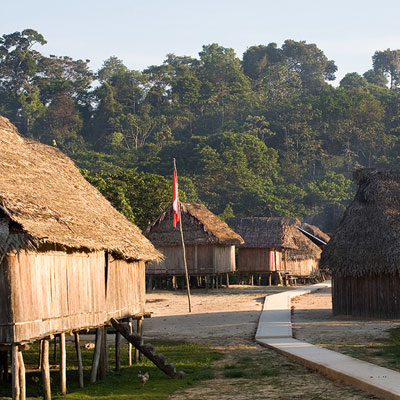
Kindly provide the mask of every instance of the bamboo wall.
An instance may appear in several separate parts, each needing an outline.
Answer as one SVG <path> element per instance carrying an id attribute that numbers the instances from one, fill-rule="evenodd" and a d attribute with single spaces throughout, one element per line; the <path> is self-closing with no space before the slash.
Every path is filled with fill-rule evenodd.
<path id="1" fill-rule="evenodd" d="M 144 309 L 145 283 L 145 265 L 143 261 L 129 263 L 122 260 L 115 260 L 109 255 L 106 269 L 105 252 L 66 252 L 62 251 L 26 252 L 22 251 L 18 254 L 12 252 L 4 258 L 0 265 L 0 343 L 18 343 L 32 341 L 52 334 L 100 326 L 107 322 L 111 317 L 120 318 L 143 313 Z"/>
<path id="2" fill-rule="evenodd" d="M 282 261 L 282 254 L 280 250 L 276 250 L 267 248 L 239 248 L 238 253 L 238 260 L 237 271 L 244 273 L 264 273 L 281 269 L 284 269 Z"/>
<path id="3" fill-rule="evenodd" d="M 189 275 L 211 275 L 232 272 L 235 270 L 235 250 L 234 246 L 209 245 L 188 245 L 186 248 L 186 255 Z M 164 254 L 165 260 L 159 263 L 154 262 L 146 264 L 146 274 L 152 276 L 177 276 L 185 274 L 182 251 L 181 246 L 158 246 L 157 249 Z"/>
<path id="4" fill-rule="evenodd" d="M 116 260 L 108 256 L 106 300 L 107 320 L 114 318 L 118 319 L 128 317 L 137 314 L 142 314 L 144 311 L 145 297 L 145 264 L 143 261 L 129 262 L 122 260 Z"/>
<path id="5" fill-rule="evenodd" d="M 291 274 L 299 276 L 308 276 L 313 274 L 317 272 L 319 268 L 319 260 L 314 259 L 310 258 L 311 259 L 297 260 L 287 260 L 286 263 L 286 270 L 290 272 Z"/>
<path id="6" fill-rule="evenodd" d="M 400 319 L 400 279 L 398 275 L 385 274 L 379 275 L 370 275 L 359 277 L 336 277 L 333 273 L 332 286 L 332 297 L 333 313 L 336 315 L 347 315 L 367 317 L 383 318 Z"/>
<path id="7" fill-rule="evenodd" d="M 26 253 L 22 251 L 18 255 L 14 253 L 6 256 L 1 265 L 2 273 L 8 275 L 10 297 L 7 301 L 2 295 L 1 303 L 8 301 L 8 322 L 2 319 L 0 327 L 0 342 L 4 343 L 28 341 L 56 332 L 68 331 L 73 329 L 98 326 L 104 322 L 106 317 L 105 306 L 104 266 L 105 260 L 103 252 L 81 253 L 67 253 L 59 251 L 40 253 Z"/>

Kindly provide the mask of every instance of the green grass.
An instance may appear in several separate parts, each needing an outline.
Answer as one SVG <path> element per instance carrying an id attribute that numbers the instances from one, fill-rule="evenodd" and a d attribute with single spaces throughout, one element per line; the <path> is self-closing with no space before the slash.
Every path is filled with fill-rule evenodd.
<path id="1" fill-rule="evenodd" d="M 186 375 L 184 379 L 171 379 L 157 368 L 148 360 L 135 364 L 131 367 L 127 366 L 128 360 L 127 345 L 123 345 L 121 351 L 121 371 L 114 371 L 115 361 L 113 345 L 109 347 L 109 356 L 110 372 L 105 380 L 99 380 L 94 384 L 89 384 L 90 370 L 93 351 L 82 348 L 82 355 L 84 367 L 85 387 L 81 389 L 78 385 L 78 377 L 75 352 L 73 343 L 67 343 L 67 383 L 68 395 L 59 397 L 59 370 L 51 370 L 52 391 L 53 399 L 61 399 L 70 400 L 75 399 L 84 400 L 107 399 L 126 400 L 131 399 L 136 400 L 164 400 L 174 391 L 193 385 L 202 380 L 214 378 L 214 371 L 211 367 L 211 363 L 221 358 L 221 354 L 213 349 L 208 347 L 185 343 L 170 342 L 153 342 L 157 352 L 165 355 L 168 361 L 176 364 L 178 371 L 184 371 Z M 27 371 L 26 377 L 27 385 L 27 399 L 33 399 L 42 398 L 41 375 L 37 369 L 38 353 L 38 345 L 34 344 L 30 350 L 24 352 L 24 359 Z M 6 385 L 0 385 L 0 399 L 11 399 L 11 384 Z M 139 370 L 144 374 L 147 370 L 151 376 L 149 380 L 143 388 L 137 377 Z M 51 345 L 50 364 L 53 360 L 53 354 Z"/>

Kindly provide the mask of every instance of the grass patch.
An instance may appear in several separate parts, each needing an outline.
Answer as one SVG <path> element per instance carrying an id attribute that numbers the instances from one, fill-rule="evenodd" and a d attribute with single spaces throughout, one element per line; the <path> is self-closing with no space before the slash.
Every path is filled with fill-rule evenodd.
<path id="1" fill-rule="evenodd" d="M 88 350 L 82 347 L 82 354 L 84 370 L 85 387 L 81 389 L 78 385 L 78 376 L 74 344 L 67 342 L 67 386 L 68 394 L 61 397 L 66 400 L 93 400 L 97 399 L 134 400 L 165 400 L 172 392 L 214 377 L 214 371 L 211 367 L 211 362 L 221 359 L 221 354 L 212 348 L 194 344 L 171 342 L 153 342 L 157 352 L 165 355 L 168 361 L 176 364 L 178 371 L 183 370 L 186 374 L 185 379 L 171 379 L 153 365 L 150 361 L 146 360 L 129 367 L 127 345 L 121 346 L 121 371 L 114 371 L 115 361 L 115 350 L 113 346 L 109 346 L 109 358 L 110 372 L 105 380 L 99 380 L 94 384 L 89 384 L 90 371 L 93 354 L 93 350 Z M 38 366 L 38 344 L 33 344 L 29 350 L 24 352 L 24 359 L 27 371 L 26 377 L 27 387 L 27 398 L 33 400 L 42 397 L 41 376 Z M 53 398 L 59 398 L 59 368 L 55 365 L 51 370 L 52 392 Z M 0 399 L 11 399 L 11 383 L 0 386 Z M 149 372 L 150 378 L 143 388 L 137 377 L 140 370 L 142 373 Z M 50 357 L 50 364 L 53 364 L 53 346 L 51 346 Z"/>
<path id="2" fill-rule="evenodd" d="M 235 369 L 230 369 L 232 370 L 228 370 L 224 371 L 224 377 L 229 378 L 241 378 L 245 377 L 245 373 L 243 370 Z"/>

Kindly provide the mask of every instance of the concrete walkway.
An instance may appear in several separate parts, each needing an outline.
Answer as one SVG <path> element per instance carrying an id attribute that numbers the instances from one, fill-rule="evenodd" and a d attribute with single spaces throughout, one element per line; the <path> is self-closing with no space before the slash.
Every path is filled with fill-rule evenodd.
<path id="1" fill-rule="evenodd" d="M 385 399 L 400 399 L 400 373 L 326 349 L 301 341 L 292 338 L 291 315 L 291 307 L 290 302 L 292 298 L 313 292 L 323 288 L 330 287 L 330 281 L 266 297 L 260 318 L 255 340 L 260 344 L 270 347 L 308 367 L 318 371 L 333 379 L 340 380 L 360 389 Z"/>

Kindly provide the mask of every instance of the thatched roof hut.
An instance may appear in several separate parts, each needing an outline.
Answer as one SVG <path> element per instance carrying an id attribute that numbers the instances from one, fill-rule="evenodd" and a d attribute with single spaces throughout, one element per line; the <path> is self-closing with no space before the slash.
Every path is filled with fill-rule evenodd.
<path id="1" fill-rule="evenodd" d="M 338 314 L 344 314 L 381 317 L 400 317 L 400 218 L 400 171 L 369 169 L 364 169 L 354 172 L 354 179 L 358 185 L 358 190 L 353 201 L 347 209 L 340 224 L 322 253 L 321 266 L 332 271 L 333 283 L 333 313 Z"/>
<path id="2" fill-rule="evenodd" d="M 235 270 L 234 246 L 243 243 L 243 239 L 226 224 L 202 204 L 186 203 L 180 203 L 184 239 L 187 251 L 188 269 L 190 275 L 213 275 L 230 272 Z M 151 224 L 147 227 L 144 233 L 147 237 L 165 257 L 164 263 L 150 263 L 146 269 L 146 274 L 157 276 L 177 276 L 185 274 L 182 255 L 180 229 L 173 227 L 172 204 Z"/>
<path id="3" fill-rule="evenodd" d="M 297 228 L 308 237 L 315 244 L 322 248 L 329 242 L 330 238 L 330 236 L 317 227 L 317 226 L 306 223 L 302 223 L 300 227 Z"/>
<path id="4" fill-rule="evenodd" d="M 14 126 L 6 118 L 0 117 L 0 228 L 0 261 L 1 291 L 10 295 L 3 296 L 0 305 L 0 343 L 10 343 L 30 341 L 55 333 L 102 325 L 111 317 L 124 317 L 136 312 L 143 312 L 144 300 L 144 263 L 162 256 L 141 233 L 139 229 L 113 208 L 109 202 L 92 186 L 85 180 L 69 158 L 56 148 L 21 137 Z"/>
<path id="5" fill-rule="evenodd" d="M 295 218 L 284 218 L 249 217 L 247 218 L 232 218 L 227 220 L 230 226 L 243 237 L 245 243 L 239 246 L 238 271 L 245 272 L 255 272 L 260 273 L 278 270 L 285 270 L 297 275 L 309 275 L 317 268 L 321 250 L 297 229 L 300 224 L 299 220 Z"/>

